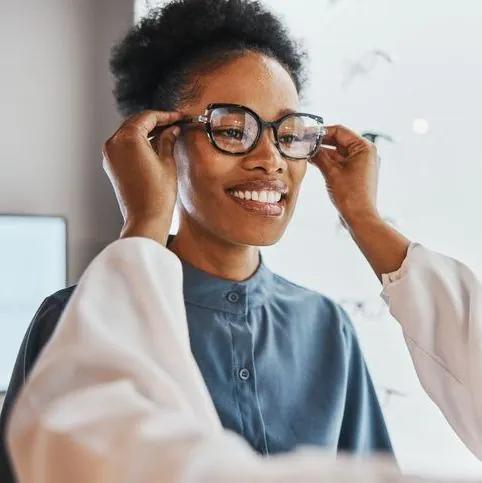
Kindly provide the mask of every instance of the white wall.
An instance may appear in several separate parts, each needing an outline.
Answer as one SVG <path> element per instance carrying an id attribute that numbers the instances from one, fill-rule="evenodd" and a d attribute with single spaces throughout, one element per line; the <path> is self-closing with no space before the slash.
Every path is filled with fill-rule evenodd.
<path id="1" fill-rule="evenodd" d="M 119 122 L 113 103 L 107 62 L 110 47 L 133 23 L 133 0 L 0 0 L 0 213 L 62 214 L 69 219 L 69 276 L 71 283 L 76 280 L 90 259 L 107 243 L 118 235 L 121 219 L 109 184 L 101 168 L 101 151 L 103 142 L 116 128 Z"/>

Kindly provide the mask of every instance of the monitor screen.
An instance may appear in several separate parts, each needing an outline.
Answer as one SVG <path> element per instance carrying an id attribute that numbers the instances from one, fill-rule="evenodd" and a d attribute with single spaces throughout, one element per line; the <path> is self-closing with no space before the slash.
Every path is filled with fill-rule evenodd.
<path id="1" fill-rule="evenodd" d="M 65 219 L 61 217 L 45 216 L 30 216 L 0 215 L 0 391 L 6 390 L 20 346 L 31 320 L 45 297 L 65 287 L 67 276 L 67 228 Z"/>

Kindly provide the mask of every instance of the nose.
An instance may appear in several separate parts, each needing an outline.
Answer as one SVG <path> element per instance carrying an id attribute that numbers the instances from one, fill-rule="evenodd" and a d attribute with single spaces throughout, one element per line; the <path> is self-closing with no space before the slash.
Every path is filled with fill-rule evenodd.
<path id="1" fill-rule="evenodd" d="M 287 161 L 280 153 L 276 146 L 274 136 L 272 129 L 266 129 L 261 136 L 256 147 L 251 152 L 247 154 L 244 160 L 244 167 L 248 170 L 258 170 L 263 171 L 269 175 L 282 173 L 287 170 Z"/>

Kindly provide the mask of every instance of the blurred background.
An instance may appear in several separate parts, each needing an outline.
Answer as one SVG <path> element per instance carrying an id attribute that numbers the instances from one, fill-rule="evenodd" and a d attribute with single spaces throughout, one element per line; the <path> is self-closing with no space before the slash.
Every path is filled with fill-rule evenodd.
<path id="1" fill-rule="evenodd" d="M 323 116 L 328 124 L 342 123 L 376 141 L 382 158 L 379 201 L 381 213 L 407 236 L 432 248 L 463 260 L 482 276 L 482 232 L 480 225 L 482 210 L 482 157 L 480 153 L 482 98 L 482 2 L 478 0 L 263 0 L 283 17 L 296 37 L 303 40 L 310 54 L 311 83 L 304 101 L 305 109 Z M 102 143 L 117 129 L 120 119 L 114 108 L 108 62 L 110 48 L 150 7 L 162 2 L 138 0 L 0 0 L 0 167 L 0 391 L 6 389 L 17 351 L 30 321 L 44 297 L 76 281 L 88 263 L 103 247 L 118 236 L 122 221 L 112 192 L 101 165 Z M 283 241 L 263 252 L 270 268 L 299 283 L 323 292 L 341 303 L 352 316 L 379 393 L 400 465 L 404 471 L 443 476 L 482 477 L 482 466 L 463 445 L 420 387 L 396 322 L 390 318 L 379 296 L 380 286 L 339 221 L 328 200 L 320 173 L 310 168 L 295 217 Z"/>

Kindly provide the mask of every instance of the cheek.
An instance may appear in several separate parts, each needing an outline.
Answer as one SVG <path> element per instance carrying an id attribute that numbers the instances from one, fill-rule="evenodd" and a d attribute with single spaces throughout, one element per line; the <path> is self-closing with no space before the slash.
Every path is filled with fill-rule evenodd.
<path id="1" fill-rule="evenodd" d="M 180 139 L 176 144 L 175 155 L 178 177 L 179 193 L 182 204 L 190 211 L 217 198 L 221 194 L 222 188 L 222 181 L 226 175 L 227 164 L 223 158 L 209 145 L 208 140 L 194 134 L 186 139 Z"/>

